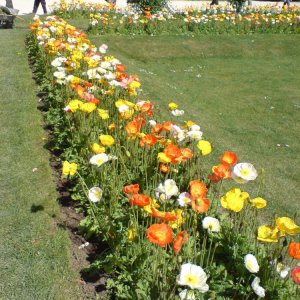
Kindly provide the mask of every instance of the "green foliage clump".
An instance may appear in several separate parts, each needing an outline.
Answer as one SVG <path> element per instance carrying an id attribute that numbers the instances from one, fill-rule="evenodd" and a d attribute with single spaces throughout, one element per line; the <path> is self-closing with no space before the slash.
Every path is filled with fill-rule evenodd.
<path id="1" fill-rule="evenodd" d="M 167 1 L 163 0 L 137 0 L 136 2 L 139 7 L 143 10 L 149 8 L 152 14 L 163 9 L 166 5 Z"/>

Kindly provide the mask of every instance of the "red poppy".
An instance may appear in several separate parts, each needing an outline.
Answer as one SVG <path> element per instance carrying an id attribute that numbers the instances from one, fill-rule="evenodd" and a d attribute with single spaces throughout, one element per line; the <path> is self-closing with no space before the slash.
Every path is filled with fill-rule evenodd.
<path id="1" fill-rule="evenodd" d="M 132 184 L 124 186 L 123 191 L 124 193 L 129 194 L 137 194 L 139 191 L 139 184 Z"/>
<path id="2" fill-rule="evenodd" d="M 94 84 L 90 82 L 86 81 L 83 82 L 84 86 L 89 87 L 95 86 L 94 85 Z"/>
<path id="3" fill-rule="evenodd" d="M 233 152 L 225 151 L 223 155 L 220 159 L 222 164 L 229 166 L 231 166 L 237 163 L 238 159 L 236 154 Z"/>
<path id="4" fill-rule="evenodd" d="M 298 266 L 299 267 L 295 267 L 291 272 L 292 278 L 296 284 L 300 284 L 300 267 Z"/>
<path id="5" fill-rule="evenodd" d="M 129 204 L 132 205 L 136 205 L 142 207 L 146 206 L 150 204 L 150 198 L 147 196 L 143 194 L 134 194 L 130 197 L 129 202 Z"/>
<path id="6" fill-rule="evenodd" d="M 164 224 L 154 224 L 150 226 L 147 230 L 146 234 L 149 241 L 162 247 L 164 247 L 172 241 L 172 231 L 171 227 L 166 224 L 162 223 Z"/>
<path id="7" fill-rule="evenodd" d="M 180 251 L 183 245 L 188 239 L 189 235 L 186 233 L 184 232 L 186 231 L 180 231 L 182 232 L 178 233 L 173 243 L 173 249 L 176 254 L 178 254 Z"/>
<path id="8" fill-rule="evenodd" d="M 300 260 L 300 243 L 295 242 L 291 242 L 289 245 L 288 250 L 288 254 L 293 258 L 297 260 Z"/>
<path id="9" fill-rule="evenodd" d="M 194 180 L 189 183 L 190 191 L 190 193 L 193 199 L 203 198 L 205 197 L 207 192 L 207 188 L 205 184 L 199 180 Z"/>
<path id="10" fill-rule="evenodd" d="M 209 209 L 210 205 L 210 200 L 206 198 L 198 198 L 194 200 L 192 200 L 191 205 L 192 205 L 192 209 L 197 213 L 204 213 Z"/>

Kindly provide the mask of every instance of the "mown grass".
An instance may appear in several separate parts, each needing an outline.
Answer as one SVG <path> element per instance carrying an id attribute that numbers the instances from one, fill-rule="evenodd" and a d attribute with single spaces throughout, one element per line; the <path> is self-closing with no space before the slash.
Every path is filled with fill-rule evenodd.
<path id="1" fill-rule="evenodd" d="M 36 87 L 29 69 L 24 41 L 27 32 L 27 19 L 23 21 L 18 21 L 15 30 L 0 30 L 0 101 L 1 105 L 0 114 L 0 191 L 0 201 L 1 205 L 0 216 L 1 223 L 0 230 L 1 241 L 0 246 L 0 299 L 20 299 L 24 300 L 43 299 L 79 299 L 75 275 L 70 265 L 70 257 L 69 252 L 70 244 L 67 232 L 56 226 L 54 219 L 59 213 L 59 208 L 56 201 L 57 197 L 53 174 L 49 164 L 49 153 L 43 148 L 46 141 L 46 134 L 42 127 L 43 122 L 40 113 L 37 109 L 38 104 L 35 93 Z"/>
<path id="2" fill-rule="evenodd" d="M 260 35 L 206 35 L 195 37 L 167 36 L 110 36 L 89 36 L 95 45 L 109 44 L 109 54 L 118 57 L 128 68 L 128 73 L 136 73 L 142 81 L 143 97 L 151 99 L 155 103 L 162 107 L 162 112 L 165 118 L 167 114 L 166 105 L 171 101 L 176 101 L 185 112 L 184 120 L 191 119 L 201 124 L 205 137 L 213 143 L 214 153 L 209 160 L 213 163 L 218 164 L 218 158 L 224 150 L 237 151 L 239 160 L 253 163 L 259 172 L 259 179 L 254 183 L 249 185 L 253 197 L 258 194 L 268 200 L 267 214 L 270 216 L 276 213 L 281 216 L 288 215 L 292 217 L 299 209 L 299 154 L 300 146 L 299 141 L 300 77 L 299 73 L 300 55 L 300 37 L 295 35 Z"/>

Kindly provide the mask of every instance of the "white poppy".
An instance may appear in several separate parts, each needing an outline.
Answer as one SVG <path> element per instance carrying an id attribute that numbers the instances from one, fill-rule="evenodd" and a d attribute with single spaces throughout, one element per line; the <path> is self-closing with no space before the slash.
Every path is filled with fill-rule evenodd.
<path id="1" fill-rule="evenodd" d="M 101 76 L 99 75 L 96 68 L 92 68 L 94 69 L 89 69 L 86 73 L 89 79 L 100 79 Z"/>
<path id="2" fill-rule="evenodd" d="M 98 187 L 94 187 L 90 189 L 89 188 L 88 195 L 88 196 L 91 201 L 95 203 L 100 201 L 102 197 L 103 193 L 102 189 Z"/>
<path id="3" fill-rule="evenodd" d="M 156 190 L 156 191 L 164 195 L 163 199 L 169 199 L 173 196 L 178 194 L 178 188 L 175 181 L 172 179 L 166 179 L 163 185 L 161 182 Z M 162 199 L 161 195 L 160 194 L 160 199 Z"/>
<path id="4" fill-rule="evenodd" d="M 90 162 L 92 164 L 98 166 L 100 166 L 110 160 L 109 159 L 109 158 L 107 154 L 105 153 L 99 153 L 101 154 L 97 154 L 91 157 Z"/>
<path id="5" fill-rule="evenodd" d="M 241 183 L 245 183 L 252 180 L 255 180 L 257 176 L 257 172 L 253 165 L 249 163 L 240 163 L 235 165 L 232 173 L 232 177 L 236 182 Z"/>
<path id="6" fill-rule="evenodd" d="M 151 127 L 153 127 L 157 124 L 155 120 L 149 120 L 148 122 Z"/>
<path id="7" fill-rule="evenodd" d="M 255 256 L 251 254 L 247 254 L 244 258 L 244 262 L 245 266 L 249 272 L 253 273 L 257 273 L 259 270 L 259 266 L 257 260 Z"/>
<path id="8" fill-rule="evenodd" d="M 195 124 L 191 126 L 190 125 L 189 130 L 194 131 L 200 131 L 200 126 L 196 124 Z"/>
<path id="9" fill-rule="evenodd" d="M 182 207 L 186 206 L 191 203 L 192 199 L 192 197 L 188 192 L 184 192 L 179 195 L 177 200 L 179 205 Z"/>
<path id="10" fill-rule="evenodd" d="M 190 131 L 189 132 L 188 130 L 187 135 L 190 139 L 198 141 L 199 140 L 201 140 L 203 134 L 204 133 L 199 130 L 192 130 Z"/>
<path id="11" fill-rule="evenodd" d="M 184 110 L 180 110 L 177 109 L 173 110 L 172 109 L 171 114 L 174 116 L 182 116 L 184 114 Z"/>
<path id="12" fill-rule="evenodd" d="M 265 289 L 259 285 L 260 281 L 261 280 L 257 277 L 255 277 L 251 284 L 251 286 L 253 290 L 258 297 L 263 298 L 265 297 Z"/>
<path id="13" fill-rule="evenodd" d="M 124 104 L 123 104 L 119 106 L 118 109 L 119 113 L 125 113 L 129 111 L 130 111 L 130 107 L 128 105 Z"/>
<path id="14" fill-rule="evenodd" d="M 102 44 L 99 48 L 99 52 L 103 54 L 105 54 L 108 48 L 109 47 L 105 44 Z"/>
<path id="15" fill-rule="evenodd" d="M 287 266 L 285 266 L 281 263 L 278 263 L 276 267 L 276 270 L 279 274 L 281 278 L 285 278 L 288 274 L 290 270 L 291 269 Z"/>
<path id="16" fill-rule="evenodd" d="M 192 289 L 198 289 L 200 293 L 204 293 L 208 291 L 209 287 L 206 282 L 207 280 L 207 276 L 203 269 L 199 266 L 190 263 L 186 263 L 181 266 L 181 273 L 180 271 L 178 283 L 180 285 L 186 285 L 190 287 Z"/>
<path id="17" fill-rule="evenodd" d="M 196 300 L 195 295 L 193 290 L 189 290 L 185 289 L 186 290 L 181 291 L 179 294 L 180 299 L 183 300 Z"/>
<path id="18" fill-rule="evenodd" d="M 210 232 L 219 232 L 220 230 L 220 223 L 218 219 L 211 217 L 207 216 L 209 217 L 205 217 L 202 221 L 202 227 Z"/>

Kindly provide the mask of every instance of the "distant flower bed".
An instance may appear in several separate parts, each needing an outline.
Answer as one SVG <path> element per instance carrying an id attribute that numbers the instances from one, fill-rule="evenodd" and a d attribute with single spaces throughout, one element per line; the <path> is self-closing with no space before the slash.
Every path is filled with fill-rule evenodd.
<path id="1" fill-rule="evenodd" d="M 29 55 L 34 58 L 34 67 L 42 92 L 46 95 L 43 101 L 48 110 L 46 119 L 52 128 L 52 149 L 62 153 L 62 178 L 70 180 L 73 184 L 70 190 L 72 197 L 86 217 L 81 221 L 80 228 L 86 238 L 95 236 L 107 243 L 107 249 L 91 264 L 90 271 L 101 270 L 110 276 L 105 285 L 117 299 L 252 299 L 259 297 L 269 299 L 295 299 L 299 292 L 300 228 L 293 219 L 285 216 L 277 216 L 271 224 L 258 226 L 258 214 L 268 203 L 259 195 L 250 195 L 245 187 L 248 182 L 255 181 L 259 173 L 251 163 L 239 161 L 236 153 L 226 150 L 214 167 L 208 169 L 204 168 L 204 160 L 212 151 L 211 143 L 204 139 L 199 123 L 191 120 L 184 120 L 184 111 L 174 102 L 169 102 L 170 119 L 165 120 L 158 114 L 155 103 L 139 98 L 141 84 L 137 76 L 126 74 L 126 68 L 117 58 L 107 55 L 107 45 L 93 46 L 85 34 L 58 17 L 51 16 L 43 22 L 37 18 L 31 25 L 32 33 L 28 40 Z M 233 187 L 225 191 L 223 181 L 230 181 Z"/>
<path id="2" fill-rule="evenodd" d="M 300 33 L 300 10 L 296 7 L 284 8 L 284 9 L 273 6 L 259 7 L 252 7 L 246 6 L 237 14 L 235 9 L 230 6 L 210 6 L 205 4 L 198 10 L 192 9 L 176 10 L 169 7 L 152 15 L 149 9 L 142 11 L 133 6 L 129 6 L 125 9 L 118 9 L 114 6 L 109 4 L 105 5 L 86 3 L 79 1 L 73 1 L 67 4 L 64 0 L 59 3 L 54 12 L 63 17 L 89 17 L 89 29 L 92 33 L 141 34 L 185 34 L 214 33 L 252 33 L 256 32 L 267 33 Z"/>
<path id="3" fill-rule="evenodd" d="M 154 35 L 161 34 L 188 34 L 211 33 L 255 33 L 259 32 L 264 33 L 300 33 L 300 10 L 279 10 L 273 9 L 267 10 L 263 10 L 246 9 L 238 14 L 231 8 L 204 8 L 200 11 L 195 11 L 191 10 L 180 13 L 172 13 L 166 10 L 152 15 L 146 12 L 142 13 L 128 12 L 125 13 L 107 12 L 94 13 L 90 15 L 90 25 L 89 30 L 94 33 L 141 34 L 150 34 Z"/>

